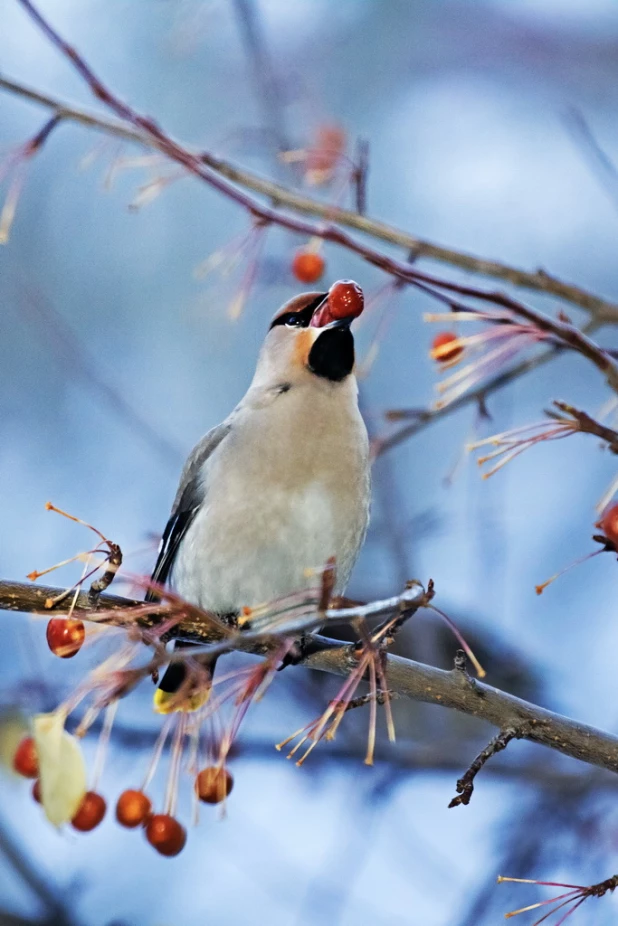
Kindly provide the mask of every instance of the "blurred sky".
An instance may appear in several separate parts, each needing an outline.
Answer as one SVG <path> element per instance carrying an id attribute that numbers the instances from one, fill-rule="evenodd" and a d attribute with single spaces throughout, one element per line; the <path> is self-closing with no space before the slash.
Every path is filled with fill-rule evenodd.
<path id="1" fill-rule="evenodd" d="M 289 273 L 290 256 L 302 240 L 270 230 L 254 291 L 241 319 L 231 322 L 226 311 L 239 278 L 195 280 L 194 270 L 207 256 L 248 229 L 247 215 L 195 181 L 181 178 L 139 211 L 127 207 L 152 175 L 147 169 L 109 170 L 118 157 L 140 153 L 81 128 L 63 125 L 30 164 L 9 243 L 0 250 L 0 575 L 18 579 L 78 551 L 86 541 L 78 528 L 43 510 L 48 499 L 95 524 L 135 556 L 127 565 L 146 572 L 153 559 L 152 539 L 164 525 L 184 456 L 200 435 L 227 415 L 246 389 L 269 316 L 299 288 Z M 292 146 L 306 146 L 318 125 L 334 121 L 371 143 L 368 213 L 443 244 L 530 269 L 538 267 L 615 299 L 618 212 L 565 123 L 568 107 L 581 109 L 605 151 L 617 157 L 618 4 L 610 0 L 269 0 L 247 0 L 258 19 L 282 94 L 277 116 Z M 208 816 L 178 860 L 164 860 L 108 820 L 90 836 L 57 835 L 44 825 L 21 784 L 2 779 L 0 814 L 25 840 L 44 873 L 70 895 L 82 923 L 172 923 L 366 924 L 452 924 L 488 871 L 507 787 L 484 781 L 468 809 L 446 811 L 456 776 L 409 776 L 380 798 L 381 769 L 348 764 L 298 770 L 281 758 L 249 757 L 238 762 L 236 790 L 224 823 Z M 595 505 L 615 473 L 612 461 L 586 436 L 528 452 L 486 483 L 468 458 L 450 487 L 444 484 L 475 424 L 472 410 L 465 410 L 389 453 L 377 464 L 374 525 L 348 591 L 360 597 L 395 593 L 404 577 L 434 578 L 440 606 L 477 631 L 489 630 L 524 656 L 544 681 L 544 703 L 596 725 L 614 728 L 615 564 L 607 555 L 584 565 L 537 597 L 533 586 L 591 547 Z M 244 38 L 239 2 L 217 0 L 41 0 L 41 8 L 112 88 L 179 138 L 289 181 L 264 138 L 264 104 Z M 386 408 L 428 405 L 436 378 L 426 351 L 434 331 L 421 321 L 428 297 L 404 291 L 392 313 L 370 376 L 362 384 L 364 410 L 374 432 L 382 433 Z M 536 420 L 554 397 L 595 412 L 609 396 L 598 373 L 571 355 L 553 363 L 491 399 L 489 433 Z M 0 69 L 8 76 L 89 107 L 94 105 L 87 88 L 12 0 L 0 0 Z M 76 663 L 57 665 L 45 648 L 41 624 L 6 614 L 0 660 L 7 701 L 37 677 L 66 692 L 83 671 Z M 42 127 L 41 109 L 1 93 L 0 143 L 6 153 Z M 273 742 L 305 721 L 297 703 L 280 705 L 273 694 L 246 727 Z M 380 273 L 338 248 L 326 248 L 328 281 L 351 276 L 369 293 L 385 281 Z M 146 755 L 113 749 L 105 786 L 113 796 L 144 768 Z M 32 915 L 28 894 L 7 877 L 0 888 L 1 904 Z M 149 690 L 120 708 L 125 720 L 149 726 Z M 109 385 L 156 435 L 151 440 L 110 395 Z M 360 356 L 368 349 L 375 320 L 358 331 Z M 529 303 L 552 312 L 553 301 L 525 293 Z M 444 717 L 435 711 L 436 736 L 445 735 Z M 463 274 L 427 263 L 435 271 L 459 280 Z"/>

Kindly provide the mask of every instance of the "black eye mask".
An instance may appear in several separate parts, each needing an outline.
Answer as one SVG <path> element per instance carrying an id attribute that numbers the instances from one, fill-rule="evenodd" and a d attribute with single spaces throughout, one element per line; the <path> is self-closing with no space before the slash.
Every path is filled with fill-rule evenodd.
<path id="1" fill-rule="evenodd" d="M 305 328 L 309 327 L 312 318 L 315 311 L 324 301 L 326 295 L 321 295 L 300 311 L 292 311 L 284 313 L 277 317 L 272 323 L 269 330 L 278 325 L 288 325 L 288 326 Z"/>

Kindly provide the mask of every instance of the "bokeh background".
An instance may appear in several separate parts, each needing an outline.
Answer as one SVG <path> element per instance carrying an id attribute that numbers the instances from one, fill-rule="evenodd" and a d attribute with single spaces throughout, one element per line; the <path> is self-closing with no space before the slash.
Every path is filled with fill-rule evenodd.
<path id="1" fill-rule="evenodd" d="M 370 142 L 369 213 L 445 245 L 531 269 L 538 267 L 616 299 L 616 190 L 597 173 L 566 115 L 573 106 L 583 114 L 605 152 L 618 158 L 618 7 L 613 0 L 211 0 L 41 0 L 41 8 L 111 87 L 178 137 L 293 185 L 302 177 L 277 159 L 277 146 L 307 147 L 319 126 L 333 123 Z M 93 834 L 56 833 L 45 823 L 23 780 L 0 776 L 0 923 L 170 924 L 225 923 L 466 926 L 499 922 L 503 913 L 547 895 L 495 886 L 495 874 L 590 883 L 615 871 L 618 825 L 613 778 L 524 743 L 515 743 L 481 775 L 470 807 L 447 810 L 457 778 L 492 732 L 485 726 L 432 707 L 398 703 L 398 745 L 381 744 L 372 770 L 362 764 L 367 717 L 357 710 L 345 720 L 336 743 L 320 745 L 302 770 L 287 761 L 272 745 L 315 715 L 336 691 L 337 680 L 289 671 L 247 719 L 233 768 L 236 784 L 225 820 L 206 813 L 178 859 L 160 859 L 142 838 L 107 820 Z M 195 267 L 249 228 L 247 214 L 191 178 L 178 179 L 142 208 L 130 209 L 140 187 L 174 168 L 126 163 L 143 153 L 77 126 L 62 125 L 29 166 L 9 242 L 0 249 L 0 575 L 19 579 L 85 548 L 84 530 L 44 510 L 47 499 L 94 524 L 122 545 L 133 572 L 149 571 L 184 457 L 197 438 L 226 415 L 246 389 L 270 314 L 301 287 L 289 272 L 293 253 L 303 240 L 270 230 L 249 300 L 236 322 L 228 313 L 244 268 L 196 279 Z M 491 422 L 480 422 L 473 407 L 447 418 L 377 460 L 372 527 L 348 593 L 362 599 L 396 593 L 407 578 L 435 579 L 439 605 L 457 619 L 486 662 L 489 681 L 592 724 L 615 730 L 615 561 L 598 556 L 536 597 L 534 585 L 591 548 L 595 507 L 616 469 L 588 436 L 532 450 L 485 483 L 463 448 L 468 439 L 536 420 L 553 397 L 596 412 L 610 396 L 597 372 L 577 356 L 565 356 L 490 398 Z M 373 435 L 387 434 L 386 409 L 429 405 L 437 378 L 427 350 L 435 330 L 421 320 L 429 299 L 406 290 L 369 314 L 357 333 L 360 359 L 380 348 L 361 387 L 364 411 Z M 47 652 L 41 620 L 3 613 L 0 655 L 4 743 L 31 712 L 52 708 L 97 660 L 95 647 L 64 663 Z M 12 0 L 0 0 L 0 68 L 4 74 L 83 105 L 94 106 L 89 91 Z M 110 799 L 142 777 L 158 727 L 147 684 L 122 703 L 101 787 Z M 415 620 L 399 640 L 399 651 L 448 668 L 457 645 L 428 614 Z M 6 155 L 40 128 L 46 115 L 39 107 L 0 93 L 0 142 Z M 326 247 L 327 281 L 352 276 L 371 294 L 385 283 L 383 275 L 341 249 Z M 609 898 L 576 912 L 577 923 L 613 923 L 616 903 Z M 553 300 L 527 294 L 530 303 L 554 312 Z M 427 262 L 426 267 L 459 280 L 465 275 Z"/>

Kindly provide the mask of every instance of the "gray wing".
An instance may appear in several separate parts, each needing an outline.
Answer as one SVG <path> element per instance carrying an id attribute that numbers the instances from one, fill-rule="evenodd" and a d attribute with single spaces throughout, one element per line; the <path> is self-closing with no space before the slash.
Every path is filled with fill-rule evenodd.
<path id="1" fill-rule="evenodd" d="M 169 577 L 180 544 L 204 499 L 205 492 L 202 477 L 202 467 L 209 457 L 225 438 L 231 429 L 231 419 L 229 418 L 205 435 L 194 448 L 186 461 L 172 508 L 159 548 L 157 561 L 150 580 L 158 585 L 164 585 Z M 144 599 L 149 602 L 161 600 L 156 588 L 151 588 Z"/>

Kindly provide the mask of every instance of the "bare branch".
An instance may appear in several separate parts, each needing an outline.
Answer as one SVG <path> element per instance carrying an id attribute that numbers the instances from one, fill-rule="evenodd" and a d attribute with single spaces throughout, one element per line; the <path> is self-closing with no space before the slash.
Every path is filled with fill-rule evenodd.
<path id="1" fill-rule="evenodd" d="M 616 323 L 618 319 L 618 305 L 579 287 L 562 281 L 542 270 L 531 272 L 442 246 L 355 211 L 341 208 L 308 197 L 206 152 L 191 151 L 184 147 L 186 152 L 206 165 L 215 173 L 236 185 L 264 196 L 275 207 L 283 207 L 297 214 L 314 216 L 333 225 L 354 229 L 375 240 L 400 247 L 417 258 L 427 258 L 465 271 L 500 280 L 517 287 L 547 294 L 582 308 L 601 323 Z M 0 88 L 54 111 L 60 120 L 75 122 L 165 153 L 172 158 L 172 153 L 154 136 L 125 117 L 112 119 L 34 89 L 0 74 Z M 325 233 L 326 229 L 306 223 L 287 225 L 293 231 L 323 237 L 345 247 L 349 239 L 341 230 L 339 237 Z M 383 266 L 378 260 L 372 260 L 376 265 Z M 366 249 L 367 256 L 372 249 Z"/>
<path id="2" fill-rule="evenodd" d="M 523 732 L 521 737 L 592 765 L 618 773 L 618 737 L 555 713 L 472 679 L 458 667 L 450 672 L 388 653 L 385 657 L 385 675 L 389 691 L 416 701 L 440 705 L 484 720 L 501 730 L 514 729 Z M 299 664 L 309 668 L 346 677 L 357 664 L 351 655 L 354 647 L 313 633 Z M 61 589 L 40 587 L 16 582 L 0 581 L 0 610 L 41 613 L 45 611 L 45 600 L 58 594 Z M 108 595 L 100 595 L 99 606 L 109 612 L 106 622 L 114 624 L 113 611 L 118 613 L 118 625 L 127 627 L 127 614 L 133 609 L 141 616 L 134 622 L 140 626 L 151 627 L 161 620 L 161 608 L 153 608 L 151 618 L 144 602 Z M 180 622 L 175 631 L 178 638 L 207 644 L 218 643 L 225 637 L 226 630 L 213 623 L 200 623 L 197 615 L 190 615 Z M 79 594 L 74 613 L 87 620 L 94 609 L 90 606 L 87 592 Z M 66 608 L 61 604 L 54 613 L 66 613 Z M 259 648 L 254 643 L 253 650 L 264 651 L 263 645 Z M 225 646 L 230 647 L 230 636 L 225 639 Z"/>
<path id="3" fill-rule="evenodd" d="M 37 922 L 57 926 L 73 926 L 76 922 L 71 914 L 70 907 L 65 900 L 66 892 L 57 889 L 51 877 L 42 870 L 40 862 L 35 863 L 25 852 L 17 840 L 14 831 L 0 818 L 0 854 L 12 871 L 31 891 L 43 908 L 44 918 L 37 918 Z M 9 923 L 13 922 L 0 916 L 0 923 Z M 27 923 L 31 921 L 21 921 L 16 919 L 15 923 Z"/>

